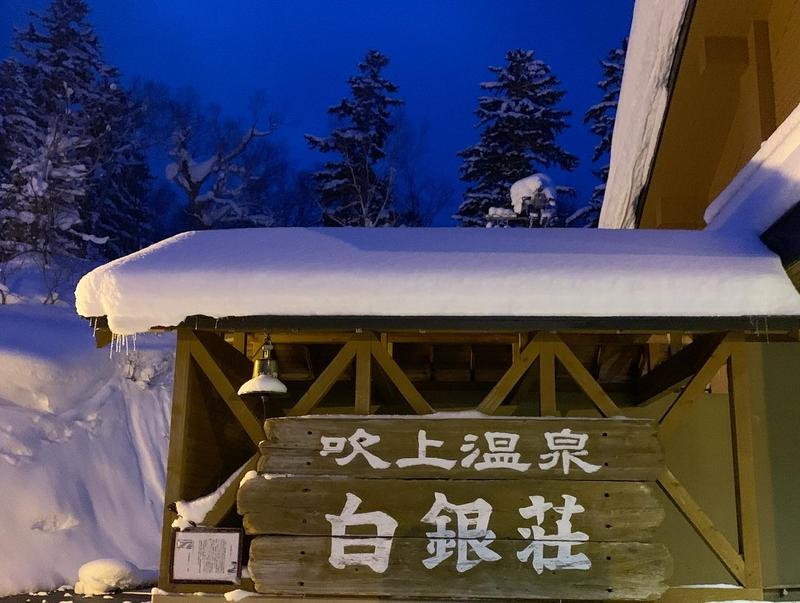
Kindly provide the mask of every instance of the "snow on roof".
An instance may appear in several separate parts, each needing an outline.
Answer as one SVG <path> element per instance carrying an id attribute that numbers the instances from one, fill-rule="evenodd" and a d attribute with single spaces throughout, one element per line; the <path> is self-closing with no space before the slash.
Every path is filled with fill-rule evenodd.
<path id="1" fill-rule="evenodd" d="M 599 222 L 600 228 L 635 228 L 637 199 L 649 176 L 668 102 L 671 71 L 682 27 L 691 0 L 672 0 L 659 2 L 636 0 L 612 140 L 610 169 Z"/>
<path id="2" fill-rule="evenodd" d="M 759 236 L 784 214 L 800 201 L 800 106 L 799 104 L 762 145 L 754 156 L 710 205 L 703 216 L 707 224 L 706 230 L 717 231 L 731 235 L 750 236 Z"/>
<path id="3" fill-rule="evenodd" d="M 704 231 L 422 228 L 370 229 L 344 228 L 272 228 L 187 232 L 95 269 L 80 280 L 76 292 L 77 311 L 85 317 L 107 316 L 110 329 L 119 335 L 140 332 L 155 326 L 175 326 L 191 315 L 218 317 L 233 316 L 582 317 L 800 316 L 800 299 L 777 258 L 755 237 L 730 237 Z"/>

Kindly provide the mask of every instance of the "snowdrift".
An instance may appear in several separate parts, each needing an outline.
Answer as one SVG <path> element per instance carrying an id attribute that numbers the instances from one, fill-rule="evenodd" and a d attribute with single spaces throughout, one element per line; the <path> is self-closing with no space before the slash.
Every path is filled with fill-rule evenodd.
<path id="1" fill-rule="evenodd" d="M 174 339 L 171 335 L 139 337 L 136 352 L 112 354 L 95 348 L 90 326 L 67 303 L 45 307 L 34 298 L 17 297 L 14 304 L 0 306 L 0 518 L 0 595 L 50 589 L 75 582 L 80 567 L 90 560 L 106 557 L 126 560 L 141 568 L 154 570 L 158 564 L 169 418 Z M 36 276 L 27 272 L 19 277 L 29 283 Z"/>

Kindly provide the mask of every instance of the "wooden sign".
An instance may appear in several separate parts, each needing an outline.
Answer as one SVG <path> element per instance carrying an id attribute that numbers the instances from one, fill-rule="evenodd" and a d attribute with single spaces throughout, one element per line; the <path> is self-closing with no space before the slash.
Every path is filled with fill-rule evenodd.
<path id="1" fill-rule="evenodd" d="M 610 419 L 434 418 L 407 417 L 312 417 L 269 419 L 257 477 L 246 481 L 239 490 L 238 505 L 247 534 L 257 535 L 251 546 L 249 569 L 257 591 L 277 595 L 485 599 L 657 599 L 672 565 L 666 547 L 648 542 L 664 515 L 650 484 L 660 472 L 664 458 L 652 422 Z"/>

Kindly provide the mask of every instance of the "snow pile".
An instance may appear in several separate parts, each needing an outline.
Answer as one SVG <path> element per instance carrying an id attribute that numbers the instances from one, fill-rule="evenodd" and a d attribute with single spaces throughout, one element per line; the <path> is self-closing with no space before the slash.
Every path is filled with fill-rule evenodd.
<path id="1" fill-rule="evenodd" d="M 237 476 L 241 474 L 245 465 L 243 465 L 227 478 L 214 492 L 194 500 L 190 501 L 179 500 L 175 504 L 178 517 L 172 523 L 172 528 L 185 529 L 197 525 L 202 524 L 206 516 L 211 510 Z"/>
<path id="2" fill-rule="evenodd" d="M 727 237 L 704 231 L 577 229 L 510 229 L 428 228 L 400 229 L 316 228 L 272 228 L 184 233 L 98 268 L 82 278 L 77 287 L 77 311 L 84 316 L 107 316 L 110 328 L 119 335 L 141 332 L 155 326 L 172 326 L 195 314 L 215 317 L 265 315 L 288 316 L 448 316 L 675 317 L 800 315 L 800 299 L 778 260 L 756 237 Z"/>
<path id="3" fill-rule="evenodd" d="M 144 572 L 131 563 L 112 559 L 99 559 L 87 563 L 80 567 L 78 574 L 78 580 L 75 585 L 75 593 L 90 596 L 99 595 L 111 592 L 133 588 L 140 586 L 144 583 L 153 579 L 152 573 Z"/>
<path id="4" fill-rule="evenodd" d="M 168 431 L 174 335 L 139 337 L 136 353 L 109 355 L 109 349 L 96 350 L 89 323 L 79 318 L 67 303 L 43 307 L 35 270 L 21 269 L 8 284 L 16 303 L 0 306 L 0 491 L 4 493 L 0 507 L 0 595 L 54 588 L 74 581 L 82 564 L 104 556 L 128 560 L 142 568 L 154 568 L 158 565 Z"/>
<path id="5" fill-rule="evenodd" d="M 707 224 L 707 229 L 731 235 L 759 236 L 800 200 L 800 106 L 798 106 L 763 144 L 756 154 L 706 210 L 704 217 Z"/>
<path id="6" fill-rule="evenodd" d="M 674 0 L 659 2 L 638 0 L 635 5 L 611 149 L 611 164 L 599 224 L 601 228 L 635 228 L 635 206 L 638 195 L 648 179 L 652 159 L 655 152 L 669 96 L 668 83 L 682 25 L 690 0 Z"/>

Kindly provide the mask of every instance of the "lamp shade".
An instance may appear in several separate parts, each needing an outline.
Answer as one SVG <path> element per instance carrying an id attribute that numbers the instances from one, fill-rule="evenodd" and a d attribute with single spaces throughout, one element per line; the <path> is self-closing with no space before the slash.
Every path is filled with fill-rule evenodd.
<path id="1" fill-rule="evenodd" d="M 250 379 L 241 386 L 238 391 L 238 395 L 257 394 L 283 394 L 287 393 L 287 388 L 285 384 L 276 377 L 268 374 L 261 373 Z"/>

